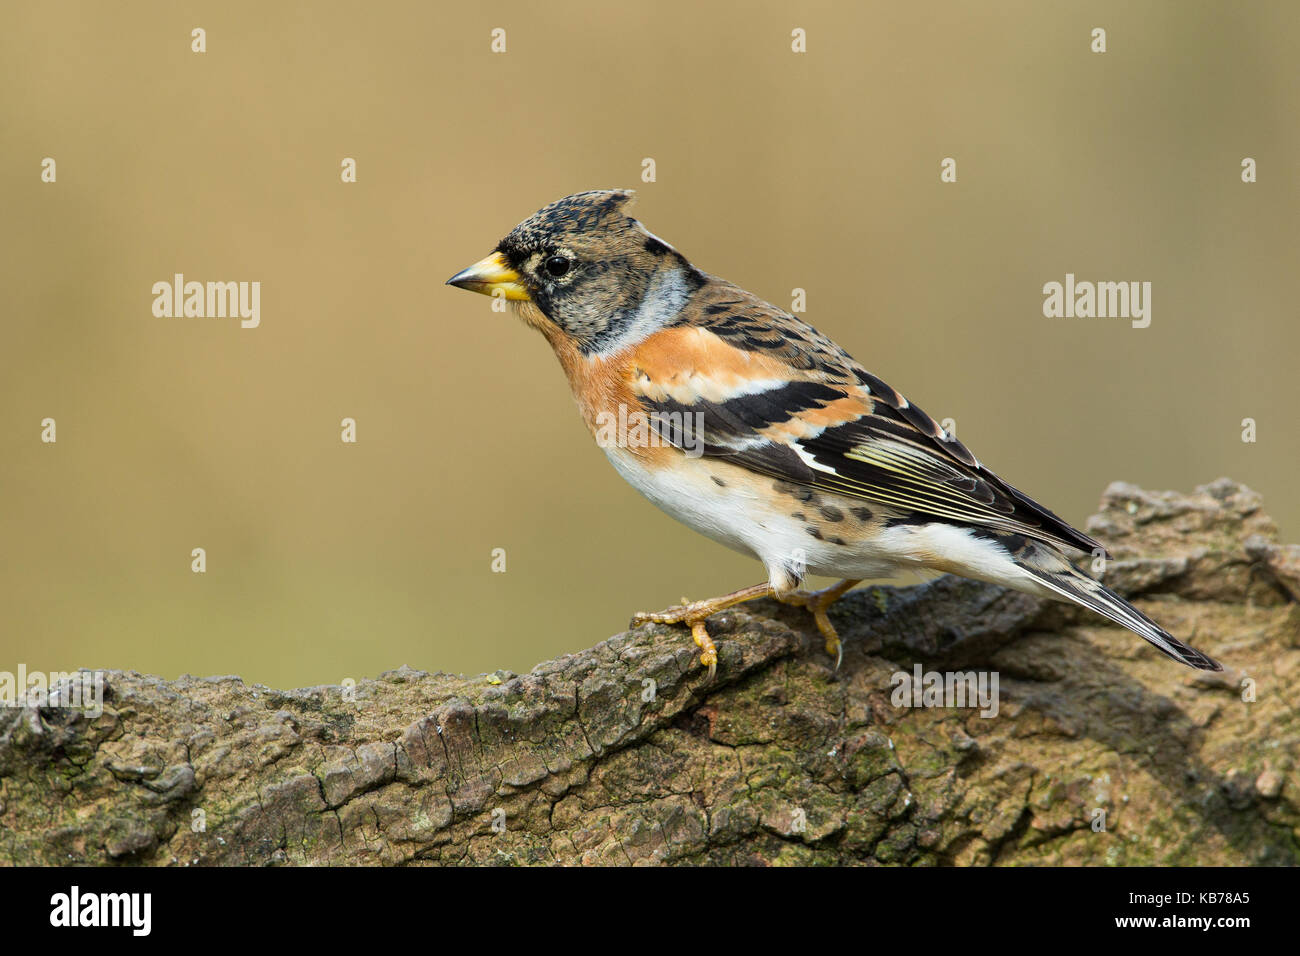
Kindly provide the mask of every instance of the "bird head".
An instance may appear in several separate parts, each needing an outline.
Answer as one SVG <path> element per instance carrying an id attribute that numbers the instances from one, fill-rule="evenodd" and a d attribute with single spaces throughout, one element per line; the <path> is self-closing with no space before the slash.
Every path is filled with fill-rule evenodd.
<path id="1" fill-rule="evenodd" d="M 626 212 L 635 195 L 629 189 L 580 192 L 552 203 L 517 225 L 486 258 L 448 279 L 447 284 L 488 295 L 501 295 L 518 306 L 525 319 L 547 333 L 567 336 L 584 353 L 602 352 L 626 342 L 629 336 L 645 336 L 677 313 L 691 291 L 704 281 L 703 275 L 673 248 L 652 234 Z"/>

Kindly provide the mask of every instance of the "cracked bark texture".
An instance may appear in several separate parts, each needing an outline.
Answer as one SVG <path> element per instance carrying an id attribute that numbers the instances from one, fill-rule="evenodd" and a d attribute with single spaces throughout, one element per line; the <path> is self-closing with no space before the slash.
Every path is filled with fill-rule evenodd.
<path id="1" fill-rule="evenodd" d="M 862 589 L 841 600 L 831 612 L 845 642 L 844 667 L 835 674 L 805 611 L 763 601 L 711 619 L 720 652 L 717 680 L 706 686 L 693 644 L 683 629 L 646 625 L 518 676 L 508 673 L 467 678 L 399 669 L 355 686 L 278 691 L 230 677 L 173 680 L 107 671 L 105 711 L 94 720 L 76 711 L 37 707 L 0 709 L 0 861 L 12 864 L 807 864 L 1295 864 L 1300 857 L 1299 724 L 1294 692 L 1300 677 L 1300 546 L 1282 546 L 1256 492 L 1222 478 L 1188 496 L 1112 484 L 1088 528 L 1115 552 L 1104 578 L 1170 629 L 1225 662 L 1225 674 L 1194 673 L 1160 656 L 1140 639 L 1082 611 L 950 576 L 914 587 Z M 927 671 L 995 670 L 1000 678 L 1000 711 L 990 719 L 971 709 L 894 707 L 890 677 L 919 663 Z"/>

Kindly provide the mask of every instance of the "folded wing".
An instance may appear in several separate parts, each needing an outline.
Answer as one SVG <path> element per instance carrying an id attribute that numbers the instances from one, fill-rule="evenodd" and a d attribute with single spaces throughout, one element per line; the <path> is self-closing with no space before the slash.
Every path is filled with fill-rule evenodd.
<path id="1" fill-rule="evenodd" d="M 684 449 L 694 448 L 762 474 L 897 509 L 902 520 L 943 521 L 1017 533 L 1059 546 L 1105 553 L 1101 545 L 985 468 L 963 444 L 945 432 L 932 418 L 835 347 L 827 354 L 828 339 L 783 312 L 766 320 L 797 324 L 803 337 L 815 336 L 817 361 L 791 364 L 786 355 L 765 354 L 764 342 L 751 336 L 742 341 L 704 326 L 693 328 L 689 348 L 675 347 L 668 377 L 655 375 L 656 361 L 640 361 L 629 377 L 630 387 L 663 440 Z M 738 375 L 735 370 L 749 365 L 752 375 Z M 792 337 L 785 336 L 781 348 L 788 350 Z M 691 363 L 683 375 L 682 361 Z"/>

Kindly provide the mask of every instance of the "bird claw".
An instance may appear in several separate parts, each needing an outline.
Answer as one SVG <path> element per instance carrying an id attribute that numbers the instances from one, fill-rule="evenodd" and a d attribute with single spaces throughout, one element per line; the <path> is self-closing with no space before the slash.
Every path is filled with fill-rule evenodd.
<path id="1" fill-rule="evenodd" d="M 692 636 L 695 642 L 701 649 L 700 662 L 707 667 L 708 671 L 705 683 L 712 683 L 716 676 L 717 666 L 717 651 L 716 646 L 708 634 L 703 620 L 691 623 Z"/>
<path id="2" fill-rule="evenodd" d="M 639 612 L 632 617 L 633 627 L 644 623 L 685 624 L 690 628 L 695 642 L 701 650 L 700 663 L 708 668 L 707 682 L 711 682 L 717 674 L 717 648 L 707 631 L 705 621 L 709 617 L 745 601 L 772 595 L 772 589 L 769 583 L 765 582 L 715 598 L 693 602 L 683 598 L 680 605 L 658 612 Z"/>
<path id="3" fill-rule="evenodd" d="M 788 605 L 802 607 L 810 612 L 819 631 L 823 635 L 826 652 L 835 659 L 835 671 L 839 670 L 842 663 L 843 653 L 843 646 L 835 629 L 828 616 L 827 610 L 831 604 L 858 582 L 847 580 L 819 591 L 810 591 L 798 590 L 782 596 L 778 594 L 778 600 Z"/>
<path id="4" fill-rule="evenodd" d="M 658 612 L 637 612 L 632 619 L 632 625 L 637 626 L 648 623 L 655 623 L 671 625 L 684 624 L 690 628 L 695 643 L 700 649 L 700 664 L 708 668 L 706 683 L 710 683 L 715 679 L 717 668 L 717 650 L 716 645 L 709 635 L 705 624 L 708 614 L 700 616 L 703 609 L 699 606 L 708 602 L 693 603 L 683 597 L 680 605 Z"/>

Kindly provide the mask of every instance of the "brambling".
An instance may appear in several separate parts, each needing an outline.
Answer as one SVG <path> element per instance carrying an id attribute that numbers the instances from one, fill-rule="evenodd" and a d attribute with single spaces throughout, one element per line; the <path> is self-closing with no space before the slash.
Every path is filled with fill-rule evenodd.
<path id="1" fill-rule="evenodd" d="M 768 580 L 723 596 L 636 615 L 633 621 L 689 625 L 711 679 L 718 655 L 704 623 L 713 613 L 764 595 L 809 609 L 838 667 L 842 647 L 826 609 L 861 579 L 887 577 L 907 568 L 948 572 L 1088 608 L 1139 634 L 1167 656 L 1198 669 L 1219 670 L 1221 665 L 1175 638 L 1117 594 L 1074 568 L 1066 551 L 1106 554 L 1101 545 L 994 474 L 930 417 L 811 326 L 727 281 L 707 274 L 628 215 L 631 191 L 587 191 L 556 201 L 516 226 L 486 258 L 449 279 L 447 284 L 503 298 L 549 341 L 563 368 L 584 420 L 618 473 L 659 508 L 708 537 L 764 563 Z M 839 577 L 840 583 L 816 593 L 800 589 L 805 572 Z"/>

